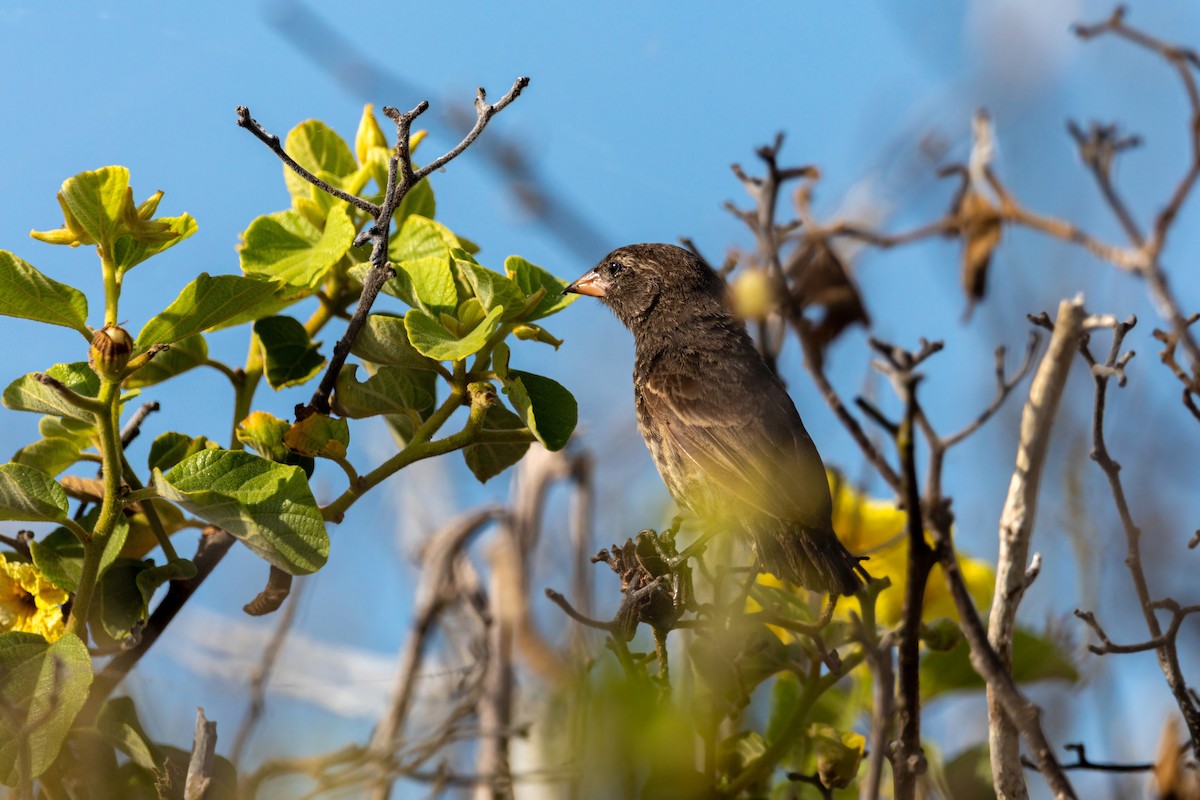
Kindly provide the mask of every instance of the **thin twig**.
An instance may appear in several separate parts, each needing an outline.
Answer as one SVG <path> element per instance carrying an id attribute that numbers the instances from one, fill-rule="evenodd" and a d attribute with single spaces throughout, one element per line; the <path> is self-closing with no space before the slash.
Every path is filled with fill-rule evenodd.
<path id="1" fill-rule="evenodd" d="M 1193 754 L 1200 759 L 1200 705 L 1186 682 L 1180 663 L 1175 634 L 1183 618 L 1192 612 L 1191 607 L 1181 608 L 1171 599 L 1155 601 L 1152 597 L 1142 562 L 1140 543 L 1142 531 L 1133 519 L 1120 475 L 1121 466 L 1109 454 L 1104 433 L 1104 424 L 1108 385 L 1122 359 L 1121 348 L 1125 336 L 1133 325 L 1133 319 L 1114 326 L 1112 341 L 1107 359 L 1100 366 L 1107 369 L 1093 368 L 1094 394 L 1092 436 L 1093 446 L 1091 456 L 1105 474 L 1125 535 L 1127 547 L 1125 562 L 1131 576 L 1140 607 L 1162 672 L 1187 725 L 1192 742 Z M 1168 608 L 1176 613 L 1171 625 L 1165 633 L 1157 615 L 1159 608 Z M 1084 356 L 1091 364 L 1096 362 L 1084 347 Z M 1103 632 L 1097 623 L 1092 628 L 1099 636 Z M 1108 638 L 1101 636 L 1102 643 Z"/>

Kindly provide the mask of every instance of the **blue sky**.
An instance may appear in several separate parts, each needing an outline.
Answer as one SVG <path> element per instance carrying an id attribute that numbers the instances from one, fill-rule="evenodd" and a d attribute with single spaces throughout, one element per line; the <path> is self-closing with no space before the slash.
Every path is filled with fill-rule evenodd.
<path id="1" fill-rule="evenodd" d="M 1174 76 L 1156 60 L 1110 40 L 1084 45 L 1067 31 L 1072 20 L 1101 18 L 1111 5 L 1090 0 L 939 2 L 543 3 L 520 8 L 481 0 L 403 5 L 347 14 L 285 2 L 127 5 L 107 2 L 43 4 L 11 0 L 0 7 L 0 100 L 7 111 L 0 165 L 0 246 L 98 298 L 99 278 L 93 255 L 33 242 L 27 232 L 61 224 L 53 193 L 70 174 L 112 163 L 127 165 L 138 197 L 164 189 L 162 213 L 190 212 L 200 222 L 197 236 L 131 275 L 121 312 L 135 331 L 199 271 L 235 272 L 237 238 L 254 217 L 288 205 L 277 159 L 233 122 L 239 104 L 279 136 L 303 119 L 320 118 L 351 138 L 364 102 L 410 107 L 429 98 L 431 120 L 451 106 L 465 108 L 478 84 L 498 98 L 520 74 L 533 83 L 487 132 L 520 144 L 538 172 L 591 224 L 595 237 L 565 244 L 524 214 L 484 160 L 470 151 L 434 179 L 441 220 L 482 245 L 484 262 L 496 267 L 512 252 L 572 278 L 621 243 L 692 238 L 714 261 L 751 238 L 720 204 L 747 200 L 728 168 L 735 161 L 755 172 L 754 148 L 786 130 L 785 161 L 819 164 L 818 215 L 853 207 L 868 187 L 886 228 L 904 228 L 939 214 L 951 195 L 915 153 L 919 139 L 932 132 L 959 158 L 966 156 L 971 112 L 987 105 L 996 121 L 1001 175 L 1037 209 L 1084 222 L 1090 230 L 1116 241 L 1119 233 L 1079 165 L 1063 128 L 1066 118 L 1119 120 L 1147 137 L 1146 147 L 1125 159 L 1117 177 L 1144 221 L 1163 200 L 1185 162 L 1185 108 Z M 1002 342 L 1018 352 L 1027 332 L 1023 318 L 1085 288 L 1091 310 L 1140 315 L 1135 370 L 1113 411 L 1139 419 L 1114 431 L 1112 443 L 1137 486 L 1154 488 L 1140 511 L 1182 535 L 1196 527 L 1195 482 L 1159 461 L 1143 428 L 1156 419 L 1172 420 L 1180 459 L 1200 442 L 1177 407 L 1177 390 L 1154 362 L 1153 315 L 1140 284 L 1066 247 L 1015 232 L 995 259 L 991 298 L 963 325 L 955 243 L 939 242 L 891 253 L 862 253 L 854 263 L 879 336 L 912 345 L 918 336 L 948 340 L 924 387 L 930 411 L 946 430 L 968 421 L 991 395 L 991 349 Z M 302 635 L 386 666 L 402 636 L 413 577 L 404 564 L 414 542 L 457 509 L 505 494 L 504 481 L 448 492 L 465 473 L 453 459 L 393 480 L 333 531 L 333 560 L 302 599 Z M 598 452 L 603 542 L 655 523 L 665 497 L 635 432 L 629 390 L 632 344 L 616 322 L 595 303 L 578 303 L 550 327 L 568 342 L 559 352 L 523 346 L 516 359 L 565 383 L 580 398 L 582 445 Z M 1067 539 L 1062 488 L 1072 469 L 1082 469 L 1097 542 L 1113 541 L 1108 501 L 1087 458 L 1084 419 L 1063 424 L 1035 545 L 1061 569 L 1029 595 L 1029 620 L 1063 617 L 1084 592 Z M 1012 459 L 1015 402 L 986 431 L 951 457 L 947 479 L 965 549 L 989 558 Z M 177 641 L 144 662 L 156 706 L 145 711 L 160 736 L 182 743 L 190 738 L 192 709 L 199 702 L 233 731 L 245 696 L 181 666 L 193 658 Z M 142 441 L 168 428 L 226 438 L 231 393 L 213 371 L 150 394 L 165 404 Z M 238 611 L 266 579 L 263 563 L 238 551 L 197 598 L 196 631 L 227 615 L 231 631 L 256 630 Z M 84 356 L 76 334 L 1 318 L 11 377 Z M 858 474 L 858 453 L 812 391 L 792 347 L 784 357 L 793 395 L 827 461 Z M 1132 21 L 1162 35 L 1200 43 L 1200 13 L 1191 2 L 1133 2 Z M 1168 708 L 1150 660 L 1128 659 L 1119 681 L 1098 672 L 1092 688 L 1116 685 L 1138 693 L 1129 711 Z M 1188 206 L 1167 256 L 1188 309 L 1200 306 L 1200 288 L 1188 267 L 1196 246 L 1196 208 Z M 832 376 L 846 395 L 861 391 L 868 375 L 862 334 L 854 333 L 831 353 Z M 312 25 L 307 14 L 351 43 L 352 62 L 322 45 L 320 58 L 301 52 Z M 0 453 L 34 439 L 34 416 L 8 413 L 0 430 Z M 267 740 L 313 710 L 285 699 L 273 705 L 262 735 Z M 227 332 L 212 338 L 213 352 L 236 363 L 245 355 L 245 332 Z M 365 732 L 366 719 L 322 716 L 334 742 Z M 1114 541 L 1100 582 L 1127 591 Z M 1086 409 L 1087 385 L 1079 372 L 1066 402 Z M 381 457 L 362 435 L 354 453 L 365 464 Z M 262 398 L 281 417 L 300 396 Z M 362 681 L 363 692 L 385 691 L 387 672 Z M 436 131 L 424 148 L 444 150 L 451 138 Z M 337 475 L 315 484 L 336 492 Z"/>

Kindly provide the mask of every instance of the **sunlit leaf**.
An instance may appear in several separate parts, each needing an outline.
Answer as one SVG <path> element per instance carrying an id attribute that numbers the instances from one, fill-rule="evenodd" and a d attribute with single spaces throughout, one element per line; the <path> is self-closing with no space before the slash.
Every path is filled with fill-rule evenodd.
<path id="1" fill-rule="evenodd" d="M 355 171 L 358 165 L 348 146 L 339 134 L 319 120 L 306 120 L 295 127 L 288 133 L 283 146 L 295 161 L 312 173 L 324 172 L 334 176 L 346 176 Z M 283 169 L 285 182 L 291 195 L 295 197 L 315 197 L 316 188 L 285 165 Z"/>
<path id="2" fill-rule="evenodd" d="M 283 441 L 290 450 L 305 456 L 329 458 L 345 458 L 350 439 L 349 427 L 345 418 L 334 418 L 321 414 L 313 414 L 293 424 L 285 434 Z"/>
<path id="3" fill-rule="evenodd" d="M 447 330 L 437 318 L 417 309 L 410 310 L 404 318 L 410 341 L 416 350 L 425 355 L 436 360 L 461 360 L 480 350 L 499 325 L 503 307 L 497 306 L 472 330 L 461 338 Z"/>
<path id="4" fill-rule="evenodd" d="M 540 267 L 514 255 L 505 259 L 505 270 L 509 278 L 528 296 L 532 295 L 539 289 L 544 290 L 543 298 L 531 313 L 523 318 L 527 320 L 536 320 L 561 311 L 577 299 L 578 295 L 573 294 L 563 295 L 563 291 L 570 282 L 560 279 Z"/>
<path id="5" fill-rule="evenodd" d="M 28 374 L 16 380 L 5 389 L 2 397 L 3 405 L 10 409 L 28 411 L 69 418 L 90 424 L 94 422 L 93 414 L 70 403 L 57 391 L 36 379 L 33 374 Z M 44 373 L 79 395 L 92 398 L 99 394 L 99 378 L 86 362 L 76 362 L 69 364 L 56 364 Z"/>
<path id="6" fill-rule="evenodd" d="M 148 467 L 152 470 L 168 470 L 184 459 L 198 452 L 209 449 L 217 449 L 218 445 L 202 436 L 193 437 L 177 432 L 165 432 L 154 439 L 151 445 L 148 457 Z"/>
<path id="7" fill-rule="evenodd" d="M 241 268 L 246 274 L 274 278 L 290 286 L 312 291 L 323 282 L 332 268 L 349 250 L 355 235 L 355 230 L 343 203 L 329 209 L 322 229 L 316 228 L 296 211 L 285 211 L 257 217 L 243 234 L 243 243 L 239 250 Z"/>
<path id="8" fill-rule="evenodd" d="M 30 467 L 13 463 L 0 464 L 0 519 L 26 521 L 61 521 L 66 518 L 68 510 L 68 499 L 62 488 L 50 475 Z"/>
<path id="9" fill-rule="evenodd" d="M 196 334 L 173 343 L 168 350 L 160 352 L 146 364 L 123 381 L 122 386 L 126 389 L 135 389 L 154 385 L 206 363 L 208 356 L 207 344 L 202 334 Z"/>
<path id="10" fill-rule="evenodd" d="M 301 468 L 276 463 L 245 452 L 212 450 L 190 456 L 166 473 L 154 471 L 154 486 L 162 497 L 177 503 L 195 515 L 225 530 L 242 541 L 261 557 L 291 574 L 308 574 L 323 566 L 328 557 L 329 541 L 321 514 Z"/>
<path id="11" fill-rule="evenodd" d="M 50 279 L 31 265 L 9 252 L 0 250 L 0 315 L 29 319 L 83 331 L 87 329 L 88 303 L 83 293 L 73 287 Z"/>
<path id="12" fill-rule="evenodd" d="M 206 273 L 202 273 L 186 286 L 175 301 L 162 312 L 147 322 L 137 337 L 135 348 L 139 353 L 155 344 L 176 342 L 216 326 L 271 297 L 280 286 L 276 281 L 230 275 L 210 276 Z"/>

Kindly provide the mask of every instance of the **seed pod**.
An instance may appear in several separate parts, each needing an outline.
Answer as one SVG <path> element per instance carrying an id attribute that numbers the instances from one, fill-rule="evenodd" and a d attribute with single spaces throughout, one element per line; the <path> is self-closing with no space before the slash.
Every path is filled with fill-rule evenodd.
<path id="1" fill-rule="evenodd" d="M 134 341 L 127 331 L 116 325 L 109 325 L 95 331 L 89 353 L 89 365 L 102 379 L 117 380 L 121 378 L 128 364 L 133 347 Z"/>

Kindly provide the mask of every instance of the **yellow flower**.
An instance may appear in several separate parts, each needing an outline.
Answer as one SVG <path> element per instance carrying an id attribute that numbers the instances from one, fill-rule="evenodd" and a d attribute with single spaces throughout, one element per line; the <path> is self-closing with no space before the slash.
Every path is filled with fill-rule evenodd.
<path id="1" fill-rule="evenodd" d="M 833 504 L 833 526 L 840 539 L 852 553 L 871 557 L 863 565 L 874 578 L 890 578 L 891 586 L 880 593 L 876 605 L 877 620 L 883 625 L 890 626 L 898 623 L 902 615 L 907 573 L 908 542 L 906 530 L 907 515 L 891 502 L 875 499 L 859 494 L 832 471 L 829 475 Z M 941 565 L 935 565 L 929 577 L 925 593 L 922 617 L 926 621 L 944 617 L 957 620 L 958 616 Z M 990 602 L 994 586 L 995 574 L 992 567 L 984 561 L 959 555 L 961 570 L 971 596 L 978 607 L 985 608 Z M 848 604 L 839 604 L 838 613 L 845 615 Z"/>
<path id="2" fill-rule="evenodd" d="M 0 632 L 19 631 L 39 634 L 49 641 L 55 641 L 63 635 L 64 627 L 61 606 L 69 598 L 67 593 L 51 584 L 32 564 L 9 561 L 0 553 Z"/>

